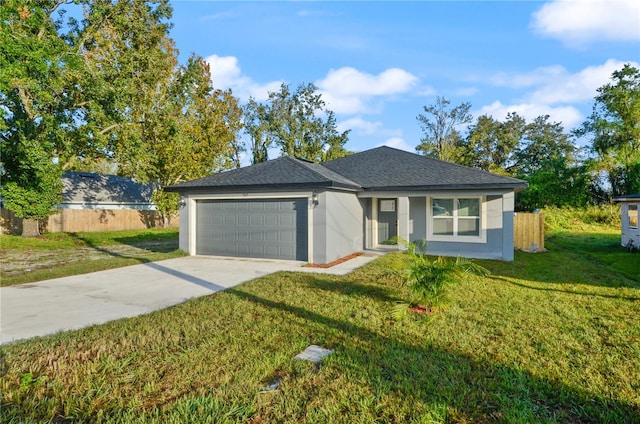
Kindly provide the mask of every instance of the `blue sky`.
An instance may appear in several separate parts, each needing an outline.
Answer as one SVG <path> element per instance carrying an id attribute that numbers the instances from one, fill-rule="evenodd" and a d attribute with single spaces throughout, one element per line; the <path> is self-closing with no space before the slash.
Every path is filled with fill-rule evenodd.
<path id="1" fill-rule="evenodd" d="M 267 2 L 175 1 L 172 33 L 183 62 L 193 52 L 207 59 L 211 66 L 213 83 L 216 88 L 230 88 L 243 103 L 251 96 L 262 101 L 284 81 L 294 88 L 303 83 L 312 82 L 318 87 L 330 109 L 335 112 L 340 130 L 351 129 L 347 148 L 356 152 L 385 144 L 412 151 L 423 136 L 415 116 L 423 112 L 423 106 L 433 104 L 437 96 L 444 96 L 455 104 L 471 102 L 473 115 L 489 114 L 501 121 L 511 110 L 529 119 L 545 113 L 571 131 L 590 114 L 597 88 L 608 82 L 612 72 L 628 62 L 637 66 L 640 61 L 640 0 L 487 1 L 338 2 L 332 1 Z"/>

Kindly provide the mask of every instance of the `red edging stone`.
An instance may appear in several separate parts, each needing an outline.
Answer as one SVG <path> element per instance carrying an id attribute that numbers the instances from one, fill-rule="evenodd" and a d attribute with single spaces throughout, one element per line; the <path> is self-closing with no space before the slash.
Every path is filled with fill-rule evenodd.
<path id="1" fill-rule="evenodd" d="M 357 252 L 343 257 L 331 262 L 324 264 L 305 264 L 304 267 L 317 268 L 329 268 L 331 267 L 347 261 L 363 254 L 363 252 Z"/>

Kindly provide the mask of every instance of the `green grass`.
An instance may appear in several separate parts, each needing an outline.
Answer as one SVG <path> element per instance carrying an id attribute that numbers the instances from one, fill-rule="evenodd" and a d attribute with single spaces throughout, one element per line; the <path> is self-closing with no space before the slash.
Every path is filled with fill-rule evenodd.
<path id="1" fill-rule="evenodd" d="M 183 256 L 184 252 L 178 250 L 178 228 L 164 229 L 134 230 L 109 232 L 59 233 L 49 233 L 37 238 L 25 238 L 18 236 L 0 235 L 0 286 L 6 286 L 80 274 Z"/>
<path id="2" fill-rule="evenodd" d="M 399 322 L 391 318 L 392 305 L 402 297 L 398 279 L 387 271 L 407 262 L 404 254 L 389 254 L 345 277 L 296 273 L 280 273 L 254 280 L 230 290 L 136 318 L 126 319 L 80 330 L 2 346 L 3 375 L 0 379 L 3 422 L 128 422 L 372 423 L 504 422 L 511 423 L 640 423 L 640 276 L 637 272 L 640 254 L 630 254 L 618 247 L 614 228 L 593 225 L 589 233 L 557 232 L 549 236 L 547 253 L 516 253 L 516 262 L 479 261 L 493 272 L 492 277 L 461 282 L 450 295 L 450 305 L 434 316 L 411 316 Z M 336 350 L 319 368 L 291 358 L 311 343 Z M 277 391 L 261 390 L 277 376 L 283 381 Z"/>
<path id="3" fill-rule="evenodd" d="M 115 245 L 125 243 L 138 243 L 163 240 L 177 239 L 178 232 L 178 228 L 169 228 L 165 229 L 128 230 L 120 231 L 92 232 L 64 233 L 45 233 L 39 237 L 24 237 L 12 235 L 0 235 L 0 248 L 4 250 L 14 249 L 25 250 L 73 249 L 80 247 L 105 246 Z"/>

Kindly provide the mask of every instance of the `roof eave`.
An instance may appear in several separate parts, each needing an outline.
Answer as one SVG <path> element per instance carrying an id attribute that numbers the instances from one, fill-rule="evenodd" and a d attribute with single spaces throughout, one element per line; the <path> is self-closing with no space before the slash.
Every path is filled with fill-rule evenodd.
<path id="1" fill-rule="evenodd" d="M 322 188 L 331 188 L 355 191 L 361 191 L 362 187 L 340 183 L 333 181 L 317 181 L 319 182 L 297 183 L 288 183 L 248 185 L 203 186 L 187 186 L 177 185 L 165 187 L 163 191 L 180 193 L 193 192 L 223 192 L 227 193 L 245 191 L 258 191 L 279 190 L 277 191 Z"/>
<path id="2" fill-rule="evenodd" d="M 616 202 L 640 202 L 640 194 L 635 194 L 637 195 L 627 195 L 615 197 L 613 200 Z"/>
<path id="3" fill-rule="evenodd" d="M 500 183 L 498 184 L 443 184 L 431 185 L 409 186 L 372 186 L 363 188 L 364 191 L 436 191 L 459 190 L 479 190 L 502 189 L 507 189 L 516 191 L 520 191 L 527 188 L 529 184 L 515 183 Z"/>

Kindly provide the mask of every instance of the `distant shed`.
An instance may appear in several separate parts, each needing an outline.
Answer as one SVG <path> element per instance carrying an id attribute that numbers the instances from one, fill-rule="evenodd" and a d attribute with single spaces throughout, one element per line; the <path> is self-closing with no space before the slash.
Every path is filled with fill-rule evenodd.
<path id="1" fill-rule="evenodd" d="M 627 247 L 636 249 L 640 248 L 640 235 L 639 216 L 638 212 L 640 208 L 640 194 L 633 194 L 617 197 L 613 200 L 621 204 L 621 217 L 622 224 L 621 235 L 621 245 Z"/>

